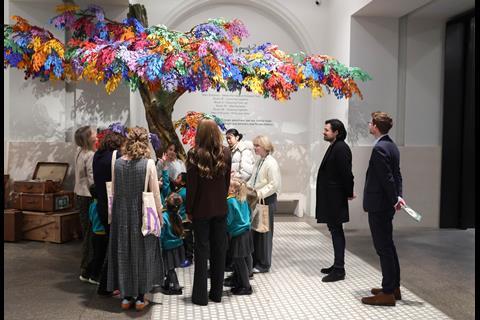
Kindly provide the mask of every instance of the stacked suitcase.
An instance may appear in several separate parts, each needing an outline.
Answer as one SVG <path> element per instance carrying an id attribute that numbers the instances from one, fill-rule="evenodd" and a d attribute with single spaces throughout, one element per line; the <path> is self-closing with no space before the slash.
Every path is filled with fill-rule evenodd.
<path id="1" fill-rule="evenodd" d="M 63 182 L 68 170 L 68 163 L 48 162 L 38 162 L 31 180 L 21 181 L 14 181 L 13 185 L 12 202 L 13 207 L 22 213 L 22 226 L 21 230 L 23 239 L 62 243 L 75 238 L 79 238 L 81 234 L 81 230 L 78 211 L 74 210 L 74 193 L 71 191 L 63 191 Z"/>

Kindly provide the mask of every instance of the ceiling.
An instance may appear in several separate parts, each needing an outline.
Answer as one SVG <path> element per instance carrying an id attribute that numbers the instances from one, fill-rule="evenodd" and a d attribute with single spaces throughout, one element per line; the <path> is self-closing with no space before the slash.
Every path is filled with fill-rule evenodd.
<path id="1" fill-rule="evenodd" d="M 399 18 L 406 15 L 410 15 L 411 17 L 422 18 L 437 19 L 446 20 L 475 7 L 475 0 L 392 0 L 373 0 L 355 13 L 354 16 L 389 17 L 394 17 Z"/>

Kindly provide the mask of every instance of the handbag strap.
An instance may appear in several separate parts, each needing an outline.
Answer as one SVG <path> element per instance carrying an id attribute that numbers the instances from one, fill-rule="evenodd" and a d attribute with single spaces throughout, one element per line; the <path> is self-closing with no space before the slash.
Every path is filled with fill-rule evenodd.
<path id="1" fill-rule="evenodd" d="M 115 150 L 112 152 L 111 167 L 111 180 L 113 184 L 114 178 L 114 169 L 116 158 L 117 150 Z"/>
<path id="2" fill-rule="evenodd" d="M 144 192 L 147 192 L 148 190 L 148 185 L 149 171 L 149 167 L 153 161 L 152 159 L 147 159 L 147 161 L 145 177 Z"/>

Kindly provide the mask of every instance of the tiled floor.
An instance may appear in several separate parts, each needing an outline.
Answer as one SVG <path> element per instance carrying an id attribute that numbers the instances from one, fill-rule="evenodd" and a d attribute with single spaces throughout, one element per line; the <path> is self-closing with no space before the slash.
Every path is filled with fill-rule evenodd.
<path id="1" fill-rule="evenodd" d="M 396 307 L 383 307 L 363 305 L 360 301 L 361 297 L 369 294 L 369 288 L 380 285 L 381 279 L 380 272 L 350 252 L 346 251 L 346 267 L 347 275 L 345 280 L 333 283 L 322 283 L 319 268 L 331 265 L 333 255 L 331 241 L 332 240 L 305 222 L 276 222 L 275 227 L 272 269 L 269 274 L 257 274 L 251 282 L 254 292 L 251 296 L 233 296 L 226 290 L 222 303 L 210 303 L 205 307 L 193 305 L 190 300 L 193 277 L 193 267 L 177 270 L 180 282 L 185 287 L 183 296 L 165 296 L 160 293 L 155 294 L 153 298 L 156 303 L 151 308 L 151 319 L 336 319 L 428 319 L 437 320 L 450 318 L 434 307 L 421 299 L 406 288 L 402 287 L 402 301 L 398 301 Z"/>

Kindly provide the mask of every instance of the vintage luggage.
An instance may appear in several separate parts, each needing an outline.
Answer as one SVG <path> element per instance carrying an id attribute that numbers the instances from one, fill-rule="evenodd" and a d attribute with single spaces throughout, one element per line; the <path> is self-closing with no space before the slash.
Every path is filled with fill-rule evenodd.
<path id="1" fill-rule="evenodd" d="M 15 181 L 13 186 L 14 192 L 35 193 L 54 193 L 62 190 L 64 180 L 68 170 L 69 165 L 68 163 L 52 162 L 38 162 L 32 177 L 32 180 L 20 181 Z"/>
<path id="2" fill-rule="evenodd" d="M 74 193 L 71 191 L 62 191 L 54 193 L 34 193 L 12 192 L 12 206 L 17 209 L 24 210 L 41 211 L 43 212 L 63 210 L 72 208 L 74 204 Z"/>
<path id="3" fill-rule="evenodd" d="M 18 241 L 23 238 L 22 233 L 22 211 L 14 209 L 4 209 L 4 241 Z"/>
<path id="4" fill-rule="evenodd" d="M 66 210 L 59 212 L 45 212 L 23 211 L 23 225 L 22 229 L 23 235 L 23 239 L 29 240 L 53 242 L 56 243 L 61 243 L 69 241 L 73 239 L 79 239 L 81 236 L 81 226 L 78 210 Z"/>

